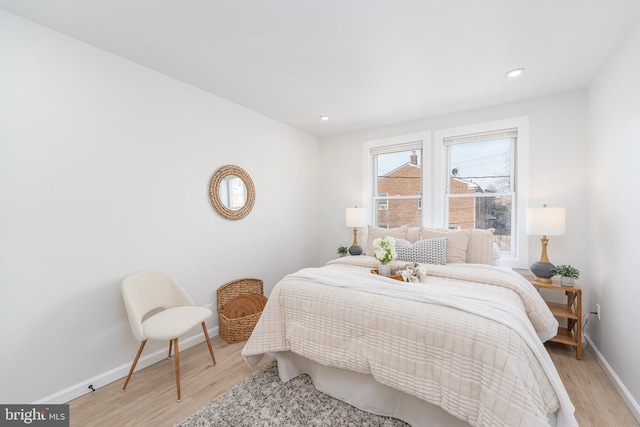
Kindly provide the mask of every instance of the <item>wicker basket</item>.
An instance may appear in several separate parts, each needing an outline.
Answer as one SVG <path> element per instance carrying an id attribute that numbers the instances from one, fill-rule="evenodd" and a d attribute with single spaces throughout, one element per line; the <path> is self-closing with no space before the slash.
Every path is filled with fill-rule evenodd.
<path id="1" fill-rule="evenodd" d="M 232 280 L 220 287 L 217 291 L 217 309 L 219 316 L 219 334 L 222 339 L 228 343 L 233 343 L 247 340 L 251 334 L 262 312 L 257 313 L 242 317 L 233 319 L 228 318 L 222 314 L 222 310 L 229 301 L 238 296 L 256 293 L 257 294 L 263 295 L 263 281 L 258 279 L 248 278 Z"/>

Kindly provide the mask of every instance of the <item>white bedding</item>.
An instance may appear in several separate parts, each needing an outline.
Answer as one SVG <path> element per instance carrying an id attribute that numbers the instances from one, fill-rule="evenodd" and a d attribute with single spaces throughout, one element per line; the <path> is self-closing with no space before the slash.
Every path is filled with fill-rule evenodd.
<path id="1" fill-rule="evenodd" d="M 349 262 L 367 263 L 366 257 L 352 257 L 318 269 L 305 269 L 284 278 L 274 289 L 259 321 L 242 353 L 249 364 L 254 366 L 264 353 L 290 351 L 320 364 L 370 375 L 378 382 L 438 406 L 453 416 L 474 426 L 550 426 L 548 413 L 557 413 L 557 426 L 575 426 L 574 409 L 542 342 L 555 334 L 557 323 L 534 288 L 517 274 L 492 267 L 473 267 L 429 266 L 425 283 L 410 284 L 370 274 L 369 267 L 345 266 Z"/>

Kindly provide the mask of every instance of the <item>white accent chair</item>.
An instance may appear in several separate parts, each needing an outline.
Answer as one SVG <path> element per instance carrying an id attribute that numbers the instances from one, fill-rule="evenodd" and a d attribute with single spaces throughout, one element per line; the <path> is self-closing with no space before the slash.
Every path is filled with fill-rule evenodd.
<path id="1" fill-rule="evenodd" d="M 192 300 L 177 281 L 168 273 L 161 271 L 146 271 L 126 277 L 121 284 L 122 295 L 132 331 L 135 338 L 141 343 L 125 382 L 122 391 L 124 392 L 131 377 L 145 345 L 148 339 L 169 341 L 169 358 L 171 357 L 172 347 L 175 347 L 174 358 L 178 402 L 181 401 L 179 357 L 178 337 L 201 324 L 214 366 L 216 362 L 213 350 L 206 326 L 205 320 L 212 315 L 212 311 L 204 307 L 195 306 Z"/>

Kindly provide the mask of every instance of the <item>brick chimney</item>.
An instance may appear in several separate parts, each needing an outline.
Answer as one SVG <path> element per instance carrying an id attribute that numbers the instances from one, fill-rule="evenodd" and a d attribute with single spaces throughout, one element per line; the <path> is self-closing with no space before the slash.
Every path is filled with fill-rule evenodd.
<path id="1" fill-rule="evenodd" d="M 416 151 L 412 151 L 410 158 L 410 163 L 414 165 L 417 165 L 417 156 Z"/>

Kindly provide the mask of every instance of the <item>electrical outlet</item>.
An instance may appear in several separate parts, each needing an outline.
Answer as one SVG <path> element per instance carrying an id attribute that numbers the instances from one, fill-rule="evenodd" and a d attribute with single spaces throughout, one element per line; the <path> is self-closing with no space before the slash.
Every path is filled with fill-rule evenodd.
<path id="1" fill-rule="evenodd" d="M 601 308 L 600 304 L 596 304 L 596 314 L 599 321 L 601 318 Z"/>

